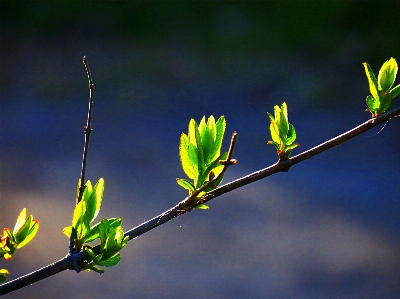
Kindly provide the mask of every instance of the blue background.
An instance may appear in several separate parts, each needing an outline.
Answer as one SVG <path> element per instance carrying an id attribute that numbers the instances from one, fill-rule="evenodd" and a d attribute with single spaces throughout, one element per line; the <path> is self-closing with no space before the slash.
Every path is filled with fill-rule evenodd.
<path id="1" fill-rule="evenodd" d="M 125 231 L 171 208 L 187 195 L 174 179 L 184 175 L 177 155 L 180 132 L 186 132 L 190 117 L 200 121 L 203 115 L 226 116 L 227 132 L 223 147 L 228 148 L 231 131 L 238 131 L 238 142 L 234 154 L 239 163 L 228 170 L 223 182 L 228 182 L 275 163 L 277 158 L 274 148 L 265 143 L 270 139 L 266 112 L 284 101 L 288 102 L 290 122 L 296 127 L 300 147 L 292 153 L 299 153 L 355 127 L 370 117 L 365 111 L 365 99 L 370 91 L 361 62 L 367 61 L 377 74 L 381 64 L 392 56 L 400 61 L 399 1 L 356 1 L 162 2 L 17 2 L 1 1 L 0 5 L 1 53 L 0 82 L 0 212 L 0 227 L 12 227 L 23 206 L 41 222 L 38 234 L 30 245 L 18 251 L 11 262 L 1 261 L 0 267 L 9 269 L 12 280 L 60 259 L 67 254 L 68 239 L 61 232 L 70 223 L 75 199 L 76 184 L 79 177 L 88 99 L 87 77 L 81 61 L 87 55 L 95 86 L 93 123 L 86 178 L 94 182 L 103 177 L 106 183 L 103 206 L 99 218 L 122 217 Z M 137 238 L 123 250 L 121 264 L 106 270 L 105 274 L 64 272 L 4 297 L 7 298 L 284 298 L 400 298 L 400 249 L 399 122 L 395 119 L 388 123 L 335 148 L 293 167 L 288 173 L 281 173 L 234 191 L 210 202 L 210 211 L 195 210 Z"/>

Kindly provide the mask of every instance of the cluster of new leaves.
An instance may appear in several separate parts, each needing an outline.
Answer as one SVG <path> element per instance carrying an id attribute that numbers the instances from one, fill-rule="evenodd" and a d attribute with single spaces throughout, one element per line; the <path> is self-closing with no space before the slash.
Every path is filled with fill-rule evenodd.
<path id="1" fill-rule="evenodd" d="M 180 138 L 179 151 L 180 158 L 184 172 L 189 178 L 193 180 L 193 183 L 185 179 L 177 179 L 177 183 L 184 188 L 188 190 L 190 195 L 214 178 L 222 171 L 223 167 L 219 161 L 227 159 L 228 151 L 220 154 L 224 135 L 226 127 L 226 121 L 223 115 L 215 122 L 214 116 L 210 116 L 207 121 L 204 116 L 198 125 L 194 119 L 190 120 L 188 128 L 188 134 L 182 133 Z M 214 184 L 214 185 L 204 189 L 199 195 L 200 196 L 206 192 L 210 191 L 221 183 L 223 176 L 221 176 Z M 199 205 L 198 208 L 208 209 L 207 205 Z"/>
<path id="2" fill-rule="evenodd" d="M 284 101 L 281 107 L 277 105 L 274 106 L 274 116 L 267 112 L 271 122 L 270 126 L 270 130 L 272 141 L 268 141 L 268 144 L 274 145 L 277 151 L 280 160 L 284 160 L 288 159 L 290 154 L 293 149 L 299 146 L 299 144 L 294 143 L 296 136 L 296 132 L 294 126 L 288 122 L 288 114 L 287 105 Z"/>
<path id="3" fill-rule="evenodd" d="M 90 181 L 87 181 L 81 200 L 75 207 L 72 220 L 72 225 L 64 228 L 63 231 L 69 238 L 73 232 L 74 246 L 76 250 L 80 251 L 85 243 L 91 242 L 100 238 L 101 253 L 97 257 L 89 245 L 84 245 L 84 251 L 87 261 L 82 267 L 87 270 L 91 269 L 100 273 L 105 272 L 95 267 L 96 265 L 103 266 L 112 266 L 117 264 L 120 260 L 119 251 L 125 246 L 128 241 L 124 236 L 120 218 L 116 218 L 104 219 L 100 222 L 92 226 L 91 224 L 98 214 L 100 210 L 104 191 L 104 180 L 100 179 L 93 188 Z M 77 199 L 78 197 L 80 182 L 78 184 Z"/>
<path id="4" fill-rule="evenodd" d="M 17 249 L 21 248 L 30 242 L 36 234 L 38 230 L 39 226 L 39 222 L 33 218 L 33 216 L 26 217 L 26 207 L 21 212 L 18 217 L 13 231 L 7 228 L 4 228 L 3 233 L 0 240 L 0 257 L 4 257 L 6 260 L 10 260 Z M 6 269 L 0 269 L 0 283 L 6 280 L 9 273 Z"/>
<path id="5" fill-rule="evenodd" d="M 98 226 L 99 236 L 101 244 L 100 245 L 100 254 L 98 255 L 95 254 L 92 247 L 88 245 L 84 245 L 83 250 L 86 258 L 86 262 L 83 267 L 87 270 L 93 270 L 101 274 L 105 271 L 98 268 L 97 269 L 96 265 L 106 267 L 110 267 L 118 264 L 121 258 L 119 251 L 128 243 L 129 239 L 126 237 L 124 237 L 124 232 L 121 226 L 113 227 L 111 222 L 107 219 L 103 219 Z"/>
<path id="6" fill-rule="evenodd" d="M 367 111 L 371 112 L 372 117 L 376 117 L 387 110 L 390 106 L 393 99 L 400 94 L 400 84 L 393 88 L 392 87 L 395 80 L 398 69 L 396 59 L 392 58 L 383 64 L 379 72 L 377 80 L 371 68 L 367 62 L 363 63 L 365 70 L 366 75 L 369 83 L 369 87 L 371 95 L 367 96 L 366 102 L 368 107 Z"/>

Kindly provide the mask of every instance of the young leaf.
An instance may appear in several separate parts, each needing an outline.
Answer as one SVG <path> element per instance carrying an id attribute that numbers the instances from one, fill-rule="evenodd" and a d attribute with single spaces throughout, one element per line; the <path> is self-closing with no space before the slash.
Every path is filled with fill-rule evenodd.
<path id="1" fill-rule="evenodd" d="M 211 157 L 212 151 L 214 147 L 214 141 L 216 137 L 216 135 L 215 120 L 213 116 L 210 116 L 206 124 L 205 121 L 202 123 L 203 127 L 199 127 L 202 143 L 204 158 L 204 164 L 207 165 L 209 164 Z M 203 117 L 202 121 L 206 118 L 204 117 Z"/>
<path id="2" fill-rule="evenodd" d="M 87 201 L 91 194 L 93 189 L 92 185 L 90 180 L 88 180 L 85 185 L 85 189 L 84 191 L 82 200 L 83 200 Z"/>
<path id="3" fill-rule="evenodd" d="M 121 258 L 121 256 L 119 252 L 108 259 L 100 262 L 100 263 L 97 264 L 100 266 L 107 267 L 111 267 L 116 265 L 120 262 Z"/>
<path id="4" fill-rule="evenodd" d="M 282 107 L 280 111 L 280 120 L 281 121 L 277 122 L 279 127 L 280 137 L 282 141 L 285 141 L 288 133 L 289 127 L 287 113 L 287 107 L 285 102 L 283 102 Z"/>
<path id="5" fill-rule="evenodd" d="M 382 91 L 387 92 L 392 86 L 395 80 L 398 68 L 396 60 L 392 57 L 391 59 L 385 62 L 382 66 L 379 72 L 378 79 L 379 85 Z"/>
<path id="6" fill-rule="evenodd" d="M 197 152 L 198 162 L 198 168 L 200 174 L 203 170 L 204 166 L 204 155 L 202 142 L 199 130 L 198 129 L 197 123 L 194 121 L 193 120 L 194 125 L 194 129 L 195 143 Z M 194 143 L 192 142 L 191 142 L 192 144 Z"/>
<path id="7" fill-rule="evenodd" d="M 371 68 L 367 62 L 363 63 L 363 64 L 367 78 L 368 79 L 370 92 L 372 96 L 373 97 L 377 100 L 379 100 L 379 95 L 378 90 L 379 90 L 378 86 L 378 82 Z"/>
<path id="8" fill-rule="evenodd" d="M 37 232 L 39 227 L 39 222 L 36 220 L 32 220 L 30 223 L 30 227 L 28 233 L 25 237 L 17 246 L 18 249 L 21 248 L 27 244 L 33 239 Z"/>
<path id="9" fill-rule="evenodd" d="M 206 169 L 201 175 L 198 180 L 196 187 L 199 188 L 208 180 L 210 172 L 213 171 L 214 175 L 216 176 L 222 171 L 223 167 L 224 166 L 219 163 L 220 160 L 224 160 L 227 158 L 228 152 L 224 152 L 224 153 L 213 161 Z"/>
<path id="10" fill-rule="evenodd" d="M 86 205 L 86 216 L 89 223 L 91 223 L 97 216 L 100 210 L 103 195 L 104 191 L 104 180 L 102 177 L 96 184 L 88 197 L 85 197 Z"/>
<path id="11" fill-rule="evenodd" d="M 366 101 L 368 107 L 370 112 L 371 112 L 373 117 L 377 116 L 376 115 L 379 111 L 380 105 L 380 101 L 375 99 L 375 98 L 370 95 L 368 95 Z"/>
<path id="12" fill-rule="evenodd" d="M 86 234 L 90 229 L 90 224 L 86 215 L 86 202 L 85 200 L 81 200 L 75 207 L 73 215 L 72 224 L 72 226 L 76 229 L 78 236 L 79 239 L 84 237 Z"/>
<path id="13" fill-rule="evenodd" d="M 215 131 L 216 131 L 215 135 L 215 139 L 213 147 L 209 155 L 209 159 L 208 163 L 215 160 L 220 154 L 223 139 L 226 128 L 226 121 L 224 116 L 221 116 L 217 121 L 215 125 Z"/>
<path id="14" fill-rule="evenodd" d="M 14 234 L 25 224 L 26 220 L 26 208 L 23 208 L 18 217 L 15 225 L 13 230 Z"/>
<path id="15" fill-rule="evenodd" d="M 87 234 L 83 240 L 84 243 L 87 243 L 99 238 L 99 227 L 101 223 L 102 222 L 97 223 L 97 224 L 90 228 L 90 232 Z M 120 219 L 122 218 L 108 218 L 110 219 L 106 219 L 110 227 L 115 228 L 121 225 L 122 220 Z"/>
<path id="16" fill-rule="evenodd" d="M 209 209 L 209 206 L 208 206 L 204 204 L 201 204 L 195 207 L 199 209 L 205 210 Z"/>
<path id="17" fill-rule="evenodd" d="M 192 179 L 196 179 L 198 175 L 198 169 L 197 164 L 191 160 L 195 158 L 192 156 L 196 154 L 193 151 L 193 145 L 191 146 L 187 135 L 183 133 L 182 132 L 180 139 L 179 150 L 179 154 L 183 170 L 188 177 Z M 191 153 L 188 153 L 190 149 Z"/>
<path id="18" fill-rule="evenodd" d="M 190 181 L 183 179 L 177 179 L 177 183 L 184 188 L 192 192 L 196 191 L 195 190 L 195 187 Z"/>
<path id="19" fill-rule="evenodd" d="M 10 273 L 9 274 L 8 270 L 4 269 L 0 269 L 0 283 L 6 281 L 7 278 Z"/>
<path id="20" fill-rule="evenodd" d="M 72 226 L 67 226 L 66 228 L 65 226 L 62 232 L 68 237 L 70 237 L 72 232 Z"/>
<path id="21" fill-rule="evenodd" d="M 389 93 L 393 100 L 396 97 L 400 94 L 400 84 L 395 87 L 391 89 Z"/>
<path id="22" fill-rule="evenodd" d="M 296 139 L 296 132 L 294 126 L 291 124 L 289 124 L 289 129 L 287 135 L 286 143 L 284 144 L 288 145 L 292 144 Z"/>
<path id="23" fill-rule="evenodd" d="M 32 215 L 29 215 L 31 216 L 27 218 L 25 222 L 18 230 L 13 232 L 15 238 L 15 242 L 18 244 L 22 242 L 24 240 L 28 233 L 30 228 L 31 222 L 33 219 Z"/>

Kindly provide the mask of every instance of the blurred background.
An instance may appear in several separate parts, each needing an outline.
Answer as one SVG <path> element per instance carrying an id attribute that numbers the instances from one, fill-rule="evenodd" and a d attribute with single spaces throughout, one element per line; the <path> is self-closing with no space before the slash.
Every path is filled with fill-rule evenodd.
<path id="1" fill-rule="evenodd" d="M 238 141 L 234 154 L 239 163 L 228 170 L 223 182 L 228 182 L 275 163 L 277 159 L 274 147 L 265 143 L 270 139 L 266 111 L 273 112 L 273 106 L 287 101 L 289 109 L 289 120 L 296 127 L 300 148 L 294 150 L 294 155 L 336 136 L 367 120 L 365 99 L 369 92 L 362 62 L 368 62 L 377 74 L 382 63 L 392 57 L 400 61 L 400 1 L 226 1 L 36 2 L 0 1 L 0 8 L 0 216 L 0 227 L 13 228 L 18 214 L 24 207 L 40 221 L 40 228 L 35 240 L 14 255 L 11 262 L 0 261 L 0 267 L 9 269 L 11 280 L 54 262 L 67 254 L 68 240 L 62 233 L 62 228 L 70 224 L 80 170 L 89 93 L 82 57 L 87 55 L 95 86 L 92 131 L 86 178 L 94 182 L 103 177 L 106 183 L 103 205 L 99 218 L 122 217 L 124 230 L 128 230 L 174 206 L 187 195 L 174 179 L 185 177 L 177 155 L 180 132 L 186 132 L 190 117 L 199 121 L 205 115 L 226 116 L 228 126 L 223 148 L 228 149 L 231 132 L 238 131 Z M 208 211 L 195 210 L 135 239 L 122 252 L 122 262 L 102 274 L 67 271 L 5 296 L 9 298 L 290 298 L 400 298 L 400 249 L 399 120 L 394 120 L 333 149 L 295 166 L 287 173 L 280 173 L 210 201 Z"/>

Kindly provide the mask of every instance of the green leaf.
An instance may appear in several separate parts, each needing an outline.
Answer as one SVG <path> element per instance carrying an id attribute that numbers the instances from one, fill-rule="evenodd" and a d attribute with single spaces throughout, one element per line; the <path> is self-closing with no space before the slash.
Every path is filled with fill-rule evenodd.
<path id="1" fill-rule="evenodd" d="M 400 94 L 400 84 L 398 85 L 392 89 L 391 89 L 389 93 L 391 96 L 393 100 L 396 97 Z"/>
<path id="2" fill-rule="evenodd" d="M 29 215 L 31 216 L 27 218 L 24 224 L 20 227 L 18 231 L 14 232 L 16 231 L 13 232 L 15 238 L 15 242 L 18 244 L 22 242 L 28 234 L 31 222 L 33 219 L 32 215 Z"/>
<path id="3" fill-rule="evenodd" d="M 86 216 L 89 223 L 91 223 L 97 216 L 100 210 L 104 191 L 104 179 L 100 178 L 92 190 L 92 191 L 89 196 L 85 196 L 86 206 Z"/>
<path id="4" fill-rule="evenodd" d="M 88 180 L 85 185 L 85 187 L 82 199 L 83 200 L 87 201 L 91 195 L 91 194 L 93 190 L 93 188 L 90 180 Z"/>
<path id="5" fill-rule="evenodd" d="M 204 204 L 201 204 L 195 207 L 199 209 L 205 210 L 209 209 L 209 206 L 208 206 Z"/>
<path id="6" fill-rule="evenodd" d="M 83 248 L 83 252 L 87 261 L 88 264 L 92 263 L 96 264 L 98 263 L 98 259 L 90 246 L 84 246 Z"/>
<path id="7" fill-rule="evenodd" d="M 121 258 L 121 255 L 118 253 L 108 259 L 100 262 L 100 263 L 97 264 L 100 266 L 107 267 L 111 267 L 116 265 L 120 262 Z"/>
<path id="8" fill-rule="evenodd" d="M 204 158 L 204 164 L 207 165 L 209 164 L 213 154 L 214 143 L 216 136 L 216 131 L 215 120 L 213 116 L 211 115 L 208 119 L 207 123 L 204 122 L 205 117 L 203 117 L 201 125 L 199 128 L 202 143 Z"/>
<path id="9" fill-rule="evenodd" d="M 18 249 L 21 248 L 30 242 L 35 236 L 38 230 L 39 226 L 39 222 L 37 220 L 34 220 L 30 221 L 30 227 L 28 233 L 25 237 L 17 246 Z M 31 216 L 32 218 L 32 215 Z"/>
<path id="10" fill-rule="evenodd" d="M 78 238 L 83 238 L 87 233 L 90 229 L 90 224 L 87 217 L 86 216 L 86 202 L 85 200 L 81 200 L 75 207 L 73 215 L 72 224 L 72 226 L 76 229 L 78 236 Z"/>
<path id="11" fill-rule="evenodd" d="M 381 93 L 381 98 L 380 96 L 381 102 L 379 112 L 382 113 L 386 111 L 386 110 L 390 108 L 392 102 L 392 98 L 390 94 L 385 92 L 386 93 Z"/>
<path id="12" fill-rule="evenodd" d="M 194 125 L 195 139 L 196 147 L 198 162 L 197 164 L 199 173 L 200 173 L 203 171 L 204 165 L 204 156 L 202 143 L 200 133 L 198 129 L 197 123 L 194 121 L 193 120 Z"/>
<path id="13" fill-rule="evenodd" d="M 392 86 L 395 80 L 398 68 L 396 60 L 392 57 L 391 59 L 385 62 L 382 66 L 379 72 L 378 78 L 379 86 L 380 87 L 382 91 L 387 92 Z"/>
<path id="14" fill-rule="evenodd" d="M 70 237 L 72 232 L 72 226 L 66 226 L 68 227 L 64 227 L 63 232 L 67 237 Z"/>
<path id="15" fill-rule="evenodd" d="M 192 179 L 196 179 L 198 175 L 197 158 L 196 154 L 193 148 L 193 145 L 190 144 L 188 137 L 186 134 L 182 133 L 181 135 L 179 147 L 179 153 L 182 166 L 183 169 L 185 173 L 188 177 Z M 193 163 L 192 159 L 196 159 L 195 163 L 194 161 Z"/>
<path id="16" fill-rule="evenodd" d="M 368 97 L 367 95 L 366 102 L 368 107 L 370 112 L 371 112 L 374 117 L 375 115 L 375 114 L 379 112 L 380 105 L 380 101 L 379 99 L 377 100 L 373 97 L 370 94 Z"/>
<path id="17" fill-rule="evenodd" d="M 91 227 L 90 231 L 85 237 L 83 241 L 86 243 L 91 242 L 99 238 L 99 227 L 101 223 L 100 221 L 99 223 L 98 223 L 92 227 Z M 122 218 L 108 218 L 110 219 L 106 219 L 110 227 L 115 228 L 121 225 L 122 220 L 120 219 Z"/>
<path id="18" fill-rule="evenodd" d="M 224 135 L 226 128 L 226 120 L 224 116 L 221 116 L 217 121 L 215 125 L 215 131 L 216 129 L 214 145 L 212 149 L 210 152 L 208 162 L 215 160 L 219 155 L 220 157 L 220 152 L 222 147 L 222 143 Z"/>
<path id="19" fill-rule="evenodd" d="M 288 133 L 289 127 L 287 113 L 287 106 L 285 102 L 283 102 L 282 107 L 280 111 L 280 121 L 278 122 L 279 132 L 280 137 L 282 141 L 285 141 Z"/>
<path id="20" fill-rule="evenodd" d="M 278 144 L 282 143 L 282 141 L 279 132 L 279 128 L 276 122 L 274 120 L 270 125 L 270 131 L 273 142 L 278 143 Z"/>
<path id="21" fill-rule="evenodd" d="M 15 225 L 13 230 L 14 234 L 18 231 L 19 231 L 22 226 L 26 223 L 26 208 L 23 208 L 18 217 Z"/>
<path id="22" fill-rule="evenodd" d="M 301 145 L 297 144 L 292 144 L 290 145 L 285 146 L 285 151 L 289 151 L 290 149 L 290 151 L 295 148 Z"/>
<path id="23" fill-rule="evenodd" d="M 372 96 L 373 97 L 377 100 L 379 100 L 379 96 L 378 91 L 379 90 L 378 86 L 378 82 L 371 68 L 367 62 L 363 63 L 363 64 L 368 81 L 369 85 L 370 92 Z"/>
<path id="24" fill-rule="evenodd" d="M 100 269 L 95 266 L 91 264 L 86 264 L 88 265 L 83 265 L 83 268 L 87 271 L 93 270 L 94 271 L 100 274 L 103 274 L 105 271 L 101 269 Z"/>
<path id="25" fill-rule="evenodd" d="M 182 187 L 190 191 L 194 192 L 195 191 L 195 187 L 190 181 L 183 179 L 179 179 L 178 177 L 177 182 L 181 187 Z"/>
<path id="26" fill-rule="evenodd" d="M 10 274 L 8 270 L 4 269 L 0 269 L 0 282 L 2 282 L 6 281 L 7 278 L 9 274 Z"/>
<path id="27" fill-rule="evenodd" d="M 228 152 L 225 152 L 222 154 L 211 163 L 200 176 L 196 187 L 199 188 L 208 180 L 209 175 L 211 171 L 213 171 L 215 176 L 216 176 L 222 171 L 223 167 L 224 166 L 219 163 L 220 160 L 224 160 L 227 158 Z"/>
<path id="28" fill-rule="evenodd" d="M 294 126 L 291 124 L 289 124 L 289 130 L 288 128 L 287 138 L 285 144 L 288 145 L 292 144 L 295 141 L 296 137 L 296 132 Z"/>

